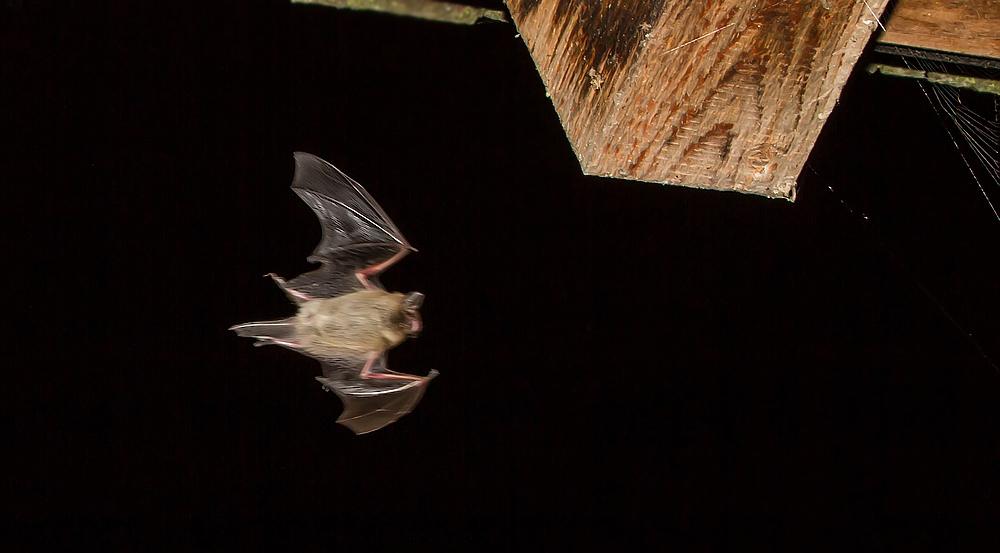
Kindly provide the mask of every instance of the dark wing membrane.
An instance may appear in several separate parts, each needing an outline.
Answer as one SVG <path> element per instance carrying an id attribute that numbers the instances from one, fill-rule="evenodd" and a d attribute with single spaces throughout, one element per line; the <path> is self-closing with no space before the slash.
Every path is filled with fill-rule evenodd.
<path id="1" fill-rule="evenodd" d="M 352 259 L 350 255 L 344 254 L 339 261 L 324 262 L 321 267 L 313 271 L 303 274 L 288 281 L 285 287 L 303 296 L 303 299 L 318 299 L 335 297 L 356 291 L 363 288 L 356 276 L 357 271 L 374 264 L 368 262 L 370 254 L 374 252 L 373 248 L 356 252 L 360 255 Z M 383 288 L 377 277 L 373 275 L 366 279 L 374 287 Z M 391 258 L 398 250 L 385 257 Z"/>
<path id="2" fill-rule="evenodd" d="M 315 213 L 322 226 L 322 239 L 308 260 L 321 263 L 323 267 L 288 282 L 290 287 L 310 297 L 332 297 L 362 288 L 354 274 L 377 266 L 368 279 L 378 284 L 375 275 L 389 265 L 378 267 L 395 256 L 413 249 L 381 208 L 362 186 L 327 162 L 311 154 L 295 152 L 296 170 L 292 188 Z"/>
<path id="3" fill-rule="evenodd" d="M 372 432 L 392 423 L 412 410 L 420 400 L 429 383 L 438 373 L 433 370 L 425 377 L 398 374 L 385 368 L 385 359 L 384 355 L 375 360 L 370 371 L 374 374 L 385 374 L 408 377 L 387 379 L 371 378 L 360 378 L 358 375 L 365 362 L 357 362 L 333 360 L 323 362 L 324 377 L 316 377 L 326 388 L 335 392 L 342 401 L 344 408 L 337 422 L 346 426 L 357 434 Z"/>

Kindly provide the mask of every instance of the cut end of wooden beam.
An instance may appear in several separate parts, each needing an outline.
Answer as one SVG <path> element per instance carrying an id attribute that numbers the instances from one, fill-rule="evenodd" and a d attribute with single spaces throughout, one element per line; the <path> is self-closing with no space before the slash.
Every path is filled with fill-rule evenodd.
<path id="1" fill-rule="evenodd" d="M 796 179 L 870 34 L 879 25 L 877 17 L 888 0 L 840 0 L 749 3 L 732 0 L 623 0 L 616 2 L 553 0 L 507 0 L 513 17 L 529 48 L 573 148 L 586 174 L 754 194 L 794 200 Z"/>

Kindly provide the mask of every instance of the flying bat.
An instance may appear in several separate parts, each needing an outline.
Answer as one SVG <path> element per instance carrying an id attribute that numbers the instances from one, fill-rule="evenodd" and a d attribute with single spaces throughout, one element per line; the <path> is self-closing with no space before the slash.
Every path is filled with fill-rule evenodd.
<path id="1" fill-rule="evenodd" d="M 307 261 L 322 264 L 319 268 L 287 281 L 273 273 L 269 275 L 299 309 L 295 316 L 278 321 L 246 323 L 231 327 L 239 336 L 257 338 L 256 346 L 272 344 L 282 346 L 320 360 L 324 376 L 315 378 L 328 390 L 335 392 L 343 402 L 343 412 L 337 421 L 359 434 L 377 430 L 395 421 L 412 410 L 421 398 L 428 384 L 438 373 L 434 370 L 424 377 L 394 372 L 387 368 L 386 351 L 419 334 L 423 325 L 418 311 L 425 296 L 417 291 L 406 294 L 387 291 L 378 280 L 379 274 L 415 249 L 408 242 L 381 208 L 362 186 L 329 163 L 308 153 L 295 152 L 296 166 L 292 189 L 316 214 L 322 227 L 322 239 Z"/>

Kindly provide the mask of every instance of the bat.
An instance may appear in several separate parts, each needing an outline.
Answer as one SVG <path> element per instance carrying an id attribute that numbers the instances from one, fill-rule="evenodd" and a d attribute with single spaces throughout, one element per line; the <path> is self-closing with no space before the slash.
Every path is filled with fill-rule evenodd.
<path id="1" fill-rule="evenodd" d="M 419 312 L 424 296 L 419 291 L 406 294 L 386 291 L 377 276 L 414 249 L 381 208 L 362 186 L 329 163 L 308 153 L 296 152 L 294 156 L 296 165 L 292 189 L 314 212 L 322 227 L 322 240 L 307 260 L 322 266 L 288 281 L 272 273 L 268 274 L 298 308 L 296 316 L 277 321 L 245 323 L 231 327 L 239 336 L 256 338 L 255 346 L 275 344 L 320 360 L 324 376 L 316 377 L 324 388 L 338 394 L 343 404 L 343 411 L 337 421 L 358 434 L 372 432 L 392 423 L 412 410 L 420 400 L 429 383 L 439 372 L 432 370 L 424 377 L 394 372 L 387 368 L 386 351 L 419 334 L 423 326 Z"/>

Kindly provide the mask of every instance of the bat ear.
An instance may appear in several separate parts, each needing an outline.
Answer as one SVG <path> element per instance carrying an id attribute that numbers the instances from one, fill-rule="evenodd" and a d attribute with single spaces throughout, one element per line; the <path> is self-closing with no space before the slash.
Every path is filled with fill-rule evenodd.
<path id="1" fill-rule="evenodd" d="M 414 310 L 420 308 L 423 302 L 424 298 L 424 294 L 417 292 L 411 292 L 404 297 L 403 303 L 407 309 Z"/>

